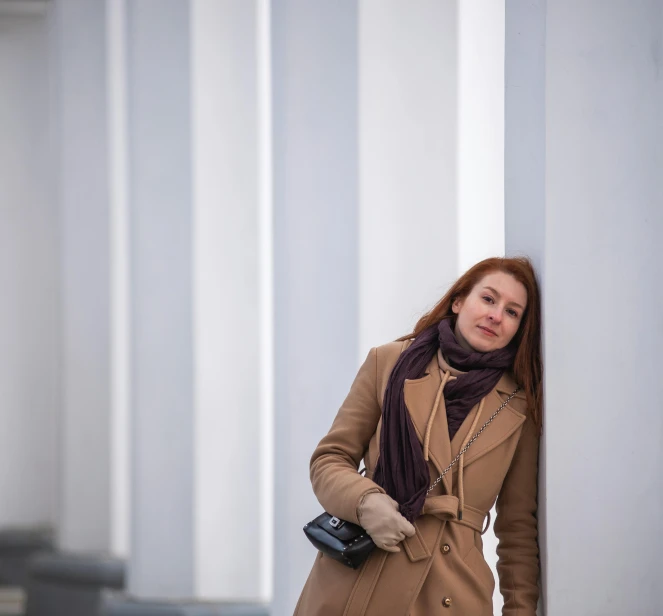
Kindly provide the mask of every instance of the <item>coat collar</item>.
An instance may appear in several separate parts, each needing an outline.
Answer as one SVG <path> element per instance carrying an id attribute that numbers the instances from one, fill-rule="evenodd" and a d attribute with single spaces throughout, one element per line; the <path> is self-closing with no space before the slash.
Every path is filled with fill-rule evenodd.
<path id="1" fill-rule="evenodd" d="M 429 364 L 424 377 L 405 381 L 404 390 L 405 403 L 411 417 L 419 439 L 423 443 L 427 424 L 442 377 L 441 371 L 449 370 L 454 377 L 462 373 L 447 364 L 440 352 Z M 471 437 L 469 431 L 480 405 L 475 405 L 463 422 L 452 441 L 449 440 L 448 425 L 443 395 L 431 429 L 428 456 L 440 475 L 460 451 L 467 437 Z M 468 450 L 464 456 L 464 468 L 499 445 L 516 431 L 525 420 L 525 416 L 509 404 L 497 416 Z M 517 386 L 511 374 L 505 372 L 496 386 L 486 397 L 483 410 L 475 431 L 479 430 Z M 443 480 L 447 493 L 452 494 L 453 474 L 457 473 L 458 463 L 445 476 Z"/>

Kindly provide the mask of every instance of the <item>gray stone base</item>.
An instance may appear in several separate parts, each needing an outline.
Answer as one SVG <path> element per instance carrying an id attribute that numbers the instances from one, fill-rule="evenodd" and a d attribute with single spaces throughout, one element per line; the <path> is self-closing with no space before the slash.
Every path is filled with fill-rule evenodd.
<path id="1" fill-rule="evenodd" d="M 28 564 L 30 559 L 37 554 L 47 552 L 52 552 L 54 548 L 53 530 L 47 528 L 9 528 L 0 531 L 0 586 L 25 586 L 28 578 Z"/>
<path id="2" fill-rule="evenodd" d="M 100 616 L 105 589 L 122 589 L 124 585 L 124 562 L 118 559 L 101 556 L 78 555 L 55 553 L 36 556 L 30 562 L 27 589 L 26 616 Z"/>
<path id="3" fill-rule="evenodd" d="M 270 616 L 268 606 L 260 604 L 246 604 L 211 602 L 159 601 L 141 601 L 127 596 L 107 595 L 102 614 L 104 616 Z"/>

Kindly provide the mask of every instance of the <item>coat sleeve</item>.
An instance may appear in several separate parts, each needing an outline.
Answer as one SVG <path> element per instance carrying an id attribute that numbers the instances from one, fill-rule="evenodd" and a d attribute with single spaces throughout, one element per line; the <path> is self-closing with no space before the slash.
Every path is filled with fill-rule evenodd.
<path id="1" fill-rule="evenodd" d="M 364 477 L 357 472 L 360 463 L 376 430 L 381 414 L 377 391 L 377 351 L 374 347 L 359 370 L 348 395 L 339 410 L 329 432 L 319 443 L 312 456 L 310 464 L 310 474 L 313 490 L 320 503 L 327 512 L 342 519 L 358 524 L 357 509 L 364 496 L 371 492 L 385 492 L 382 488 L 369 479 Z"/>
<path id="2" fill-rule="evenodd" d="M 539 594 L 538 580 L 539 574 L 539 554 L 537 538 L 537 488 L 539 437 L 534 423 L 529 416 L 525 422 L 510 466 L 497 499 L 494 529 L 498 542 L 497 552 L 498 558 L 497 569 L 500 585 L 500 589 L 504 599 L 503 616 L 535 616 Z"/>

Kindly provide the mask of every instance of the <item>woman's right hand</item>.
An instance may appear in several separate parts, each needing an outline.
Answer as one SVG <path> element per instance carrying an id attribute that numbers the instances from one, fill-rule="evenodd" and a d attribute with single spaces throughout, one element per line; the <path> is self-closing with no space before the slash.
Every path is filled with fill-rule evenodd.
<path id="1" fill-rule="evenodd" d="M 359 520 L 361 525 L 371 537 L 377 547 L 390 552 L 400 552 L 398 545 L 406 536 L 410 537 L 416 534 L 414 526 L 400 514 L 398 503 L 386 494 L 378 493 L 369 493 L 364 498 L 359 510 Z"/>

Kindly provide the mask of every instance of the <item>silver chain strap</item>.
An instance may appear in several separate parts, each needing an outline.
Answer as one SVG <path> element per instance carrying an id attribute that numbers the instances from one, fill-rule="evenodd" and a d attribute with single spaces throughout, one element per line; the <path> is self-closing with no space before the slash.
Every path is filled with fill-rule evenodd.
<path id="1" fill-rule="evenodd" d="M 446 474 L 467 450 L 471 445 L 500 412 L 518 392 L 520 388 L 517 388 L 502 404 L 493 414 L 477 433 L 475 434 L 449 465 L 433 483 L 427 491 L 427 495 L 436 487 Z"/>

